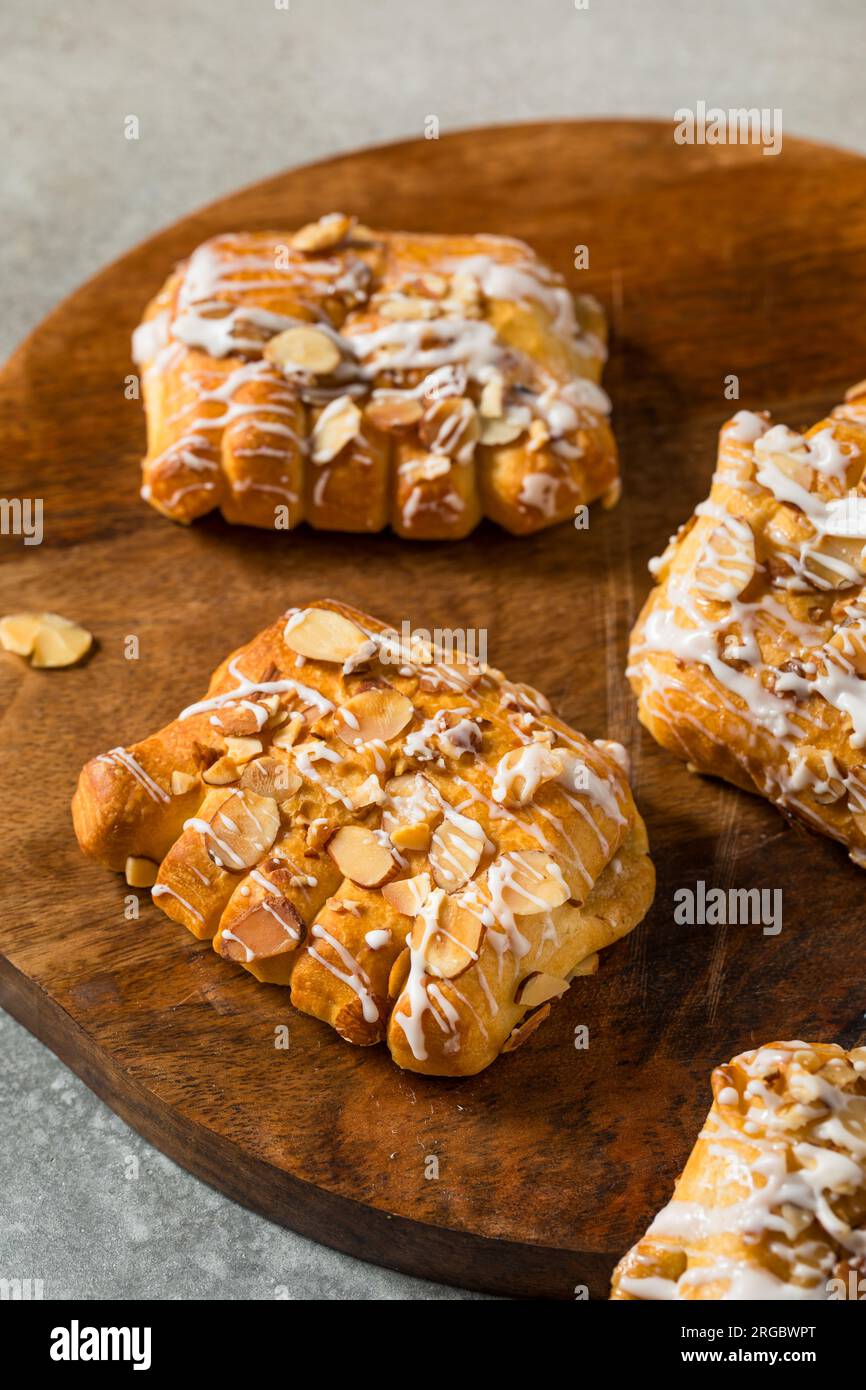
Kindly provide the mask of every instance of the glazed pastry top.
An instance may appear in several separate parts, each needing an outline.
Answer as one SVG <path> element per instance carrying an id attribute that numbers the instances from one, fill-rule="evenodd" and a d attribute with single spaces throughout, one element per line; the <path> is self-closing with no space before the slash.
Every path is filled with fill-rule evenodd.
<path id="1" fill-rule="evenodd" d="M 699 767 L 766 795 L 811 826 L 846 843 L 855 862 L 866 865 L 866 775 L 863 748 L 866 743 L 866 481 L 866 387 L 858 387 L 832 415 L 801 435 L 760 415 L 741 410 L 721 431 L 718 463 L 709 495 L 652 566 L 657 582 L 632 637 L 629 674 L 640 699 L 642 719 L 660 741 Z"/>
<path id="2" fill-rule="evenodd" d="M 466 532 L 484 510 L 512 529 L 536 529 L 572 512 L 575 504 L 616 488 L 616 459 L 606 420 L 610 404 L 599 383 L 606 352 L 605 315 L 588 295 L 575 300 L 562 281 L 523 242 L 495 236 L 444 236 L 375 232 L 336 212 L 298 231 L 226 234 L 201 245 L 155 297 L 134 337 L 134 357 L 143 367 L 150 430 L 144 496 L 181 521 L 227 502 L 230 518 L 265 524 L 263 507 L 280 501 L 318 525 L 341 524 L 317 512 L 324 498 L 340 486 L 331 477 L 340 459 L 354 458 L 371 489 L 367 516 L 343 522 L 341 529 L 377 529 L 386 522 L 375 479 L 379 460 L 409 481 L 393 502 L 392 524 L 410 530 L 418 512 L 439 512 L 427 524 Z M 290 463 L 297 452 L 306 460 L 307 496 Z M 474 476 L 475 454 L 487 462 L 479 502 Z M 403 447 L 388 451 L 389 438 Z"/>

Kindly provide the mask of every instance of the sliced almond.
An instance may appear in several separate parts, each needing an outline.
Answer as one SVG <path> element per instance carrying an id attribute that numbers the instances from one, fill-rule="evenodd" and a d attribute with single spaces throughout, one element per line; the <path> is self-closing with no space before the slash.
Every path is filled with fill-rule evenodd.
<path id="1" fill-rule="evenodd" d="M 549 853 L 541 850 L 526 850 L 506 853 L 499 862 L 502 872 L 500 891 L 505 906 L 516 915 L 529 915 L 557 907 L 569 899 L 569 891 L 561 872 Z"/>
<path id="2" fill-rule="evenodd" d="M 226 737 L 226 752 L 238 768 L 249 762 L 263 751 L 262 741 L 258 738 L 230 737 Z"/>
<path id="3" fill-rule="evenodd" d="M 367 404 L 364 412 L 365 416 L 375 428 L 384 431 L 398 431 L 410 429 L 421 419 L 423 408 L 416 398 L 409 396 L 372 398 Z"/>
<path id="4" fill-rule="evenodd" d="M 744 591 L 755 573 L 756 561 L 754 534 L 748 524 L 731 519 L 714 527 L 704 544 L 694 576 L 695 587 L 706 598 L 717 601 L 732 601 Z"/>
<path id="5" fill-rule="evenodd" d="M 289 619 L 284 630 L 284 640 L 290 648 L 301 655 L 310 659 L 342 663 L 350 658 L 367 640 L 366 635 L 353 622 L 332 610 L 320 608 L 309 608 Z"/>
<path id="6" fill-rule="evenodd" d="M 570 981 L 578 977 L 593 975 L 597 973 L 599 965 L 599 953 L 595 952 L 586 957 L 575 965 L 568 973 L 567 979 Z"/>
<path id="7" fill-rule="evenodd" d="M 479 824 L 476 832 L 461 824 L 446 818 L 433 835 L 430 850 L 430 862 L 435 881 L 439 887 L 450 893 L 462 887 L 472 876 L 478 868 L 485 842 L 484 832 Z"/>
<path id="8" fill-rule="evenodd" d="M 198 784 L 198 778 L 190 774 L 178 770 L 174 770 L 171 775 L 171 791 L 173 795 L 184 795 Z"/>
<path id="9" fill-rule="evenodd" d="M 396 880 L 384 885 L 382 889 L 382 896 L 397 912 L 410 917 L 416 917 L 429 896 L 431 889 L 431 882 L 429 874 L 424 872 L 407 879 Z"/>
<path id="10" fill-rule="evenodd" d="M 526 1018 L 511 1033 L 501 1049 L 502 1054 L 512 1052 L 524 1044 L 544 1021 L 550 1016 L 550 1004 L 546 1003 Z"/>
<path id="11" fill-rule="evenodd" d="M 364 826 L 342 826 L 328 843 L 327 850 L 342 874 L 361 887 L 379 887 L 397 872 L 397 864 L 389 849 L 372 831 Z"/>
<path id="12" fill-rule="evenodd" d="M 340 739 L 351 746 L 360 741 L 365 743 L 375 740 L 387 742 L 396 737 L 411 720 L 414 710 L 412 702 L 394 687 L 386 686 L 363 691 L 349 699 L 337 712 Z"/>
<path id="13" fill-rule="evenodd" d="M 33 649 L 36 636 L 42 623 L 41 614 L 24 612 L 5 616 L 0 621 L 0 646 L 6 651 L 23 656 L 29 656 Z"/>
<path id="14" fill-rule="evenodd" d="M 244 963 L 269 958 L 296 950 L 304 938 L 306 930 L 305 923 L 296 909 L 287 899 L 269 894 L 259 903 L 251 907 L 220 932 L 220 955 L 227 959 Z"/>
<path id="15" fill-rule="evenodd" d="M 61 668 L 75 664 L 90 650 L 93 640 L 91 632 L 54 613 L 42 613 L 39 627 L 35 635 L 30 665 L 37 668 Z"/>
<path id="16" fill-rule="evenodd" d="M 532 802 L 540 786 L 559 777 L 564 769 L 563 759 L 559 753 L 540 741 L 534 741 L 506 753 L 498 762 L 493 781 L 492 793 L 493 799 L 501 804 L 521 806 Z"/>
<path id="17" fill-rule="evenodd" d="M 419 423 L 419 436 L 423 445 L 432 453 L 445 455 L 451 458 L 463 459 L 471 455 L 481 433 L 478 416 L 473 402 L 467 397 L 456 397 L 452 396 L 432 402 Z"/>
<path id="18" fill-rule="evenodd" d="M 506 445 L 515 441 L 527 430 L 531 422 L 531 412 L 525 407 L 509 407 L 501 418 L 482 419 L 480 442 L 486 446 Z"/>
<path id="19" fill-rule="evenodd" d="M 570 987 L 568 981 L 544 972 L 532 972 L 521 981 L 515 993 L 514 1002 L 523 1007 L 535 1007 L 560 996 Z"/>
<path id="20" fill-rule="evenodd" d="M 322 216 L 318 221 L 307 224 L 298 230 L 292 237 L 289 243 L 292 249 L 307 253 L 317 252 L 331 249 L 344 240 L 352 229 L 354 220 L 345 214 L 337 212 Z"/>
<path id="21" fill-rule="evenodd" d="M 454 693 L 473 689 L 479 682 L 483 673 L 479 666 L 471 663 L 455 661 L 442 661 L 421 670 L 419 684 L 421 689 L 430 692 L 446 691 Z"/>
<path id="22" fill-rule="evenodd" d="M 454 978 L 470 967 L 478 959 L 484 928 L 479 918 L 444 894 L 440 899 L 435 924 L 432 928 L 426 914 L 416 918 L 411 937 L 412 950 L 422 951 L 426 968 L 431 974 L 447 979 Z"/>
<path id="23" fill-rule="evenodd" d="M 427 822 L 422 821 L 396 827 L 389 835 L 396 849 L 403 850 L 425 852 L 429 849 L 431 841 L 431 827 Z"/>
<path id="24" fill-rule="evenodd" d="M 243 770 L 240 781 L 243 788 L 251 790 L 259 795 L 272 797 L 278 804 L 292 797 L 302 784 L 302 778 L 292 766 L 270 756 L 263 756 L 247 763 Z"/>
<path id="25" fill-rule="evenodd" d="M 343 395 L 330 402 L 317 418 L 312 431 L 312 458 L 314 463 L 321 464 L 331 461 L 362 431 L 362 413 L 350 396 Z"/>
<path id="26" fill-rule="evenodd" d="M 392 778 L 387 782 L 385 790 L 390 802 L 383 819 L 383 827 L 391 832 L 395 825 L 413 826 L 422 821 L 432 829 L 442 820 L 443 809 L 434 787 L 422 773 L 410 772 Z"/>
<path id="27" fill-rule="evenodd" d="M 866 622 L 862 619 L 839 627 L 827 643 L 827 647 L 839 653 L 847 663 L 851 665 L 859 677 L 866 678 Z"/>
<path id="28" fill-rule="evenodd" d="M 411 964 L 411 956 L 408 947 L 401 952 L 392 965 L 388 981 L 388 998 L 396 999 L 402 991 L 408 978 Z"/>
<path id="29" fill-rule="evenodd" d="M 202 773 L 202 780 L 209 785 L 216 786 L 229 785 L 239 780 L 240 770 L 234 762 L 227 754 L 221 757 Z"/>
<path id="30" fill-rule="evenodd" d="M 136 856 L 130 856 L 126 859 L 125 868 L 125 877 L 128 885 L 135 888 L 151 888 L 156 882 L 159 869 L 159 865 L 150 859 Z"/>
<path id="31" fill-rule="evenodd" d="M 492 420 L 501 418 L 504 414 L 505 392 L 505 381 L 501 374 L 497 372 L 485 385 L 482 391 L 479 403 L 480 414 L 487 419 Z"/>
<path id="32" fill-rule="evenodd" d="M 304 372 L 319 376 L 332 373 L 340 363 L 341 355 L 336 343 L 325 333 L 311 327 L 299 326 L 284 331 L 271 338 L 264 347 L 263 355 L 266 359 L 286 372 Z"/>
<path id="33" fill-rule="evenodd" d="M 847 390 L 844 398 L 846 402 L 858 400 L 862 397 L 866 396 L 866 379 L 858 383 Z"/>
<path id="34" fill-rule="evenodd" d="M 254 867 L 272 846 L 280 827 L 279 807 L 274 799 L 245 789 L 230 793 L 211 816 L 206 837 L 208 853 L 218 866 L 234 872 Z"/>
<path id="35" fill-rule="evenodd" d="M 279 749 L 286 750 L 290 749 L 295 745 L 300 734 L 304 727 L 304 720 L 300 712 L 294 712 L 289 718 L 285 726 L 278 731 L 272 739 L 272 745 Z"/>
<path id="36" fill-rule="evenodd" d="M 354 808 L 360 810 L 364 809 L 369 806 L 381 804 L 385 798 L 385 794 L 378 777 L 374 772 L 364 782 L 350 792 L 350 799 Z"/>

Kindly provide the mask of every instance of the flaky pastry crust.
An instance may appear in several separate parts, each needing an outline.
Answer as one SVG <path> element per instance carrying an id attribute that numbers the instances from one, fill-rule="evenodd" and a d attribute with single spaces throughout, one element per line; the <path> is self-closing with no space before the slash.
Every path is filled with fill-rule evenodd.
<path id="1" fill-rule="evenodd" d="M 574 300 L 560 279 L 522 242 L 494 236 L 441 236 L 371 231 L 339 213 L 297 231 L 226 234 L 204 244 L 172 275 L 149 306 L 134 339 L 134 355 L 141 366 L 148 428 L 142 495 L 167 516 L 186 524 L 217 508 L 229 522 L 287 530 L 305 521 L 317 528 L 369 533 L 390 526 L 402 536 L 424 539 L 464 537 L 487 515 L 514 534 L 530 533 L 573 516 L 577 507 L 601 496 L 611 505 L 619 493 L 617 455 L 608 420 L 609 403 L 599 384 L 606 353 L 606 323 L 600 306 L 587 295 Z"/>
<path id="2" fill-rule="evenodd" d="M 594 973 L 598 952 L 637 925 L 649 907 L 655 885 L 644 826 L 632 800 L 620 745 L 589 742 L 558 719 L 542 695 L 459 653 L 451 657 L 421 640 L 410 644 L 380 622 L 340 604 L 325 602 L 287 614 L 221 663 L 202 698 L 156 735 L 94 758 L 83 769 L 72 805 L 81 849 L 112 870 L 126 869 L 131 882 L 153 882 L 153 898 L 164 912 L 261 980 L 290 986 L 292 1003 L 360 1046 L 385 1040 L 397 1065 L 430 1074 L 471 1075 L 530 1036 L 575 974 Z"/>

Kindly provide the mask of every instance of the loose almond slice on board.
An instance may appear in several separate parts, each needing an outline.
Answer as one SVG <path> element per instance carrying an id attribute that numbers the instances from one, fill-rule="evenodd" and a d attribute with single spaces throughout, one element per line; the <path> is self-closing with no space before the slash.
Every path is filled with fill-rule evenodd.
<path id="1" fill-rule="evenodd" d="M 533 972 L 522 980 L 516 989 L 514 1002 L 524 1007 L 532 1008 L 559 997 L 569 989 L 569 981 L 543 972 Z"/>
<path id="2" fill-rule="evenodd" d="M 516 1050 L 526 1042 L 550 1014 L 550 1004 L 546 1003 L 526 1018 L 512 1032 L 500 1050 L 502 1055 Z"/>

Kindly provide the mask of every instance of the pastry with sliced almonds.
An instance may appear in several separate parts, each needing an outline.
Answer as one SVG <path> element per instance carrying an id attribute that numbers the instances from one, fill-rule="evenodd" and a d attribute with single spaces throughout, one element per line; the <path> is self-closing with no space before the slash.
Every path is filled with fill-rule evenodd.
<path id="1" fill-rule="evenodd" d="M 287 531 L 305 521 L 319 529 L 369 533 L 390 526 L 401 535 L 421 539 L 461 538 L 486 515 L 513 533 L 529 533 L 573 517 L 577 508 L 600 497 L 611 506 L 619 494 L 617 451 L 608 420 L 610 403 L 600 384 L 607 336 L 604 312 L 590 296 L 578 296 L 522 242 L 496 236 L 450 236 L 371 231 L 346 215 L 332 214 L 296 231 L 224 234 L 204 243 L 178 268 L 147 308 L 132 347 L 141 371 L 148 430 L 142 494 L 172 520 L 188 523 L 218 508 L 229 522 Z"/>
<path id="2" fill-rule="evenodd" d="M 786 815 L 842 843 L 855 863 L 866 868 L 866 381 L 850 391 L 845 403 L 802 435 L 763 415 L 741 410 L 721 430 L 717 465 L 709 494 L 651 567 L 657 582 L 631 635 L 629 674 L 643 723 L 660 743 L 698 771 L 720 777 L 769 799 Z"/>
<path id="3" fill-rule="evenodd" d="M 438 1075 L 471 1075 L 532 1037 L 575 978 L 595 973 L 599 953 L 642 921 L 654 893 L 654 876 L 644 827 L 630 792 L 624 752 L 617 743 L 591 742 L 560 721 L 543 695 L 466 656 L 423 645 L 409 649 L 395 629 L 340 604 L 324 602 L 289 612 L 221 664 L 206 690 L 161 731 L 128 748 L 118 747 L 91 760 L 82 771 L 72 807 L 81 849 L 136 887 L 150 887 L 158 907 L 260 981 L 290 986 L 292 1003 L 359 1046 L 385 1042 L 399 1067 Z"/>

